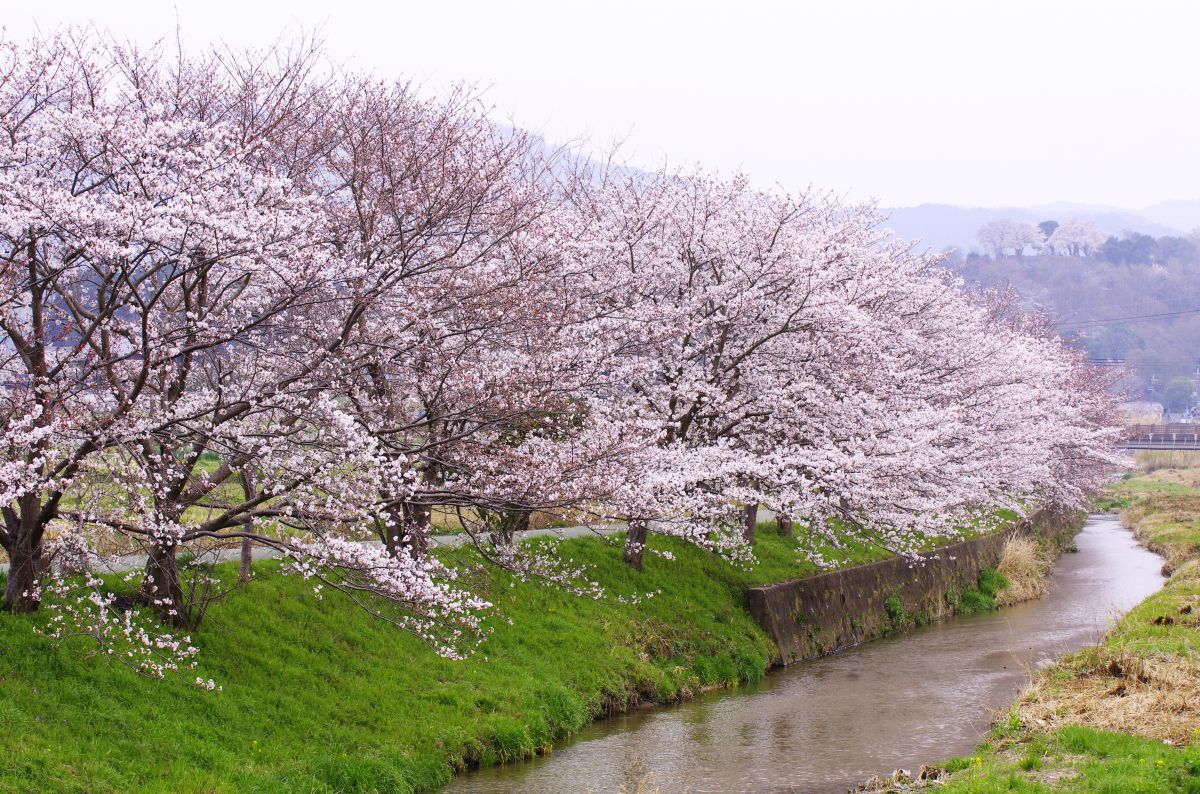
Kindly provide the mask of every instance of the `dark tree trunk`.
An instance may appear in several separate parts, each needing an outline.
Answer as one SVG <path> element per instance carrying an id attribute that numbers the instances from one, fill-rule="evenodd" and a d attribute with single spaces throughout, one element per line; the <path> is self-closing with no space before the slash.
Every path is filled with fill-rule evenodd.
<path id="1" fill-rule="evenodd" d="M 406 535 L 401 538 L 402 547 L 415 559 L 421 559 L 425 557 L 428 551 L 429 537 L 431 522 L 431 506 L 423 503 L 407 502 L 404 506 L 403 513 L 405 520 Z"/>
<path id="2" fill-rule="evenodd" d="M 37 610 L 40 604 L 40 580 L 49 568 L 43 542 L 44 526 L 41 500 L 34 494 L 27 494 L 19 500 L 19 511 L 5 507 L 4 512 L 5 538 L 4 549 L 9 559 L 9 567 L 2 605 L 5 611 L 16 613 L 29 613 Z"/>
<path id="3" fill-rule="evenodd" d="M 404 514 L 402 508 L 397 505 L 391 505 L 384 509 L 385 516 L 381 519 L 377 519 L 376 524 L 377 530 L 387 552 L 392 556 L 396 556 L 401 548 L 401 539 L 405 532 L 404 525 Z"/>
<path id="4" fill-rule="evenodd" d="M 757 524 L 758 504 L 744 506 L 742 511 L 743 519 L 743 537 L 745 542 L 752 545 L 755 541 Z"/>
<path id="5" fill-rule="evenodd" d="M 791 518 L 788 514 L 780 513 L 777 516 L 778 529 L 781 535 L 790 539 L 794 539 L 795 535 L 793 523 Z"/>
<path id="6" fill-rule="evenodd" d="M 25 538 L 17 537 L 7 552 L 10 561 L 3 602 L 3 610 L 15 613 L 29 613 L 37 610 L 40 603 L 39 585 L 41 577 L 47 568 L 40 542 L 33 548 L 29 548 L 29 544 L 19 542 Z"/>
<path id="7" fill-rule="evenodd" d="M 388 553 L 394 557 L 403 552 L 415 559 L 421 559 L 428 553 L 429 534 L 431 519 L 431 508 L 428 504 L 406 502 L 397 507 L 391 507 L 387 510 L 390 526 L 385 527 L 383 540 Z"/>
<path id="8" fill-rule="evenodd" d="M 253 541 L 248 537 L 244 537 L 241 542 L 239 572 L 239 582 L 244 583 L 250 579 L 252 571 L 253 553 Z M 240 472 L 244 498 L 249 502 L 257 497 L 253 471 L 247 468 Z M 243 529 L 248 535 L 253 529 L 253 520 L 248 515 L 243 521 Z"/>
<path id="9" fill-rule="evenodd" d="M 243 584 L 249 581 L 252 573 L 253 551 L 253 541 L 248 537 L 244 537 L 241 541 L 239 559 L 239 583 Z M 252 521 L 246 519 L 243 523 L 246 532 L 250 532 L 252 528 Z"/>
<path id="10" fill-rule="evenodd" d="M 648 535 L 648 527 L 645 523 L 637 521 L 630 521 L 628 526 L 627 537 L 624 549 L 623 558 L 628 565 L 639 572 L 643 570 L 644 551 Z"/>
<path id="11" fill-rule="evenodd" d="M 489 533 L 494 546 L 510 546 L 514 541 L 516 533 L 529 530 L 531 514 L 530 510 L 515 509 L 501 511 L 495 530 Z"/>
<path id="12" fill-rule="evenodd" d="M 150 547 L 146 571 L 141 588 L 141 595 L 152 608 L 163 623 L 182 628 L 191 628 L 189 612 L 181 585 L 175 545 L 164 546 L 155 544 Z"/>

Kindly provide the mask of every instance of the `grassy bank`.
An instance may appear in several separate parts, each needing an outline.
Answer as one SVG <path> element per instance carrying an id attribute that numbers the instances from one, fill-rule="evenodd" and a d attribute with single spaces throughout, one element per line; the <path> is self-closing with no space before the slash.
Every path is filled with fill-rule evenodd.
<path id="1" fill-rule="evenodd" d="M 1128 792 L 1200 794 L 1200 469 L 1156 469 L 1124 480 L 1110 488 L 1106 501 L 1122 508 L 1122 519 L 1148 547 L 1165 556 L 1168 581 L 1164 589 L 1145 600 L 1120 620 L 1098 645 L 1072 655 L 1037 673 L 1030 687 L 976 755 L 942 765 L 952 775 L 943 791 L 960 793 L 1011 791 Z"/>
<path id="2" fill-rule="evenodd" d="M 562 541 L 570 557 L 587 565 L 613 595 L 657 594 L 637 605 L 576 597 L 490 571 L 480 583 L 503 617 L 475 657 L 461 663 L 440 659 L 410 636 L 376 622 L 335 593 L 318 602 L 300 581 L 271 574 L 276 563 L 262 563 L 250 585 L 214 606 L 197 638 L 203 653 L 197 675 L 218 681 L 224 691 L 207 693 L 180 681 L 150 681 L 109 660 L 88 655 L 85 640 L 57 647 L 32 631 L 46 617 L 0 615 L 0 722 L 6 740 L 0 752 L 0 792 L 405 792 L 435 787 L 463 766 L 511 761 L 542 751 L 598 715 L 641 701 L 671 702 L 707 688 L 732 685 L 761 676 L 778 651 L 745 609 L 745 588 L 815 573 L 785 540 L 763 526 L 755 549 L 758 561 L 751 568 L 738 568 L 691 546 L 656 536 L 650 549 L 673 553 L 673 562 L 649 555 L 645 574 L 634 574 L 620 560 L 620 537 Z M 878 548 L 859 548 L 844 558 L 847 565 L 883 557 Z"/>

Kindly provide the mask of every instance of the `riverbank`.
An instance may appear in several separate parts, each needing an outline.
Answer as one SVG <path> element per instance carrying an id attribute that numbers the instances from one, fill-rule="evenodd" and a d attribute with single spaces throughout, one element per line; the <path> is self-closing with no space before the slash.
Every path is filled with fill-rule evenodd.
<path id="1" fill-rule="evenodd" d="M 279 563 L 260 561 L 251 584 L 214 605 L 196 638 L 201 649 L 199 676 L 220 683 L 221 692 L 205 692 L 182 681 L 148 681 L 117 663 L 90 656 L 84 639 L 59 648 L 32 631 L 47 616 L 0 616 L 0 720 L 7 738 L 0 760 L 0 792 L 411 792 L 431 789 L 449 781 L 457 768 L 513 761 L 545 751 L 598 716 L 645 702 L 672 703 L 701 691 L 756 680 L 777 660 L 777 648 L 746 610 L 746 590 L 754 586 L 816 573 L 769 524 L 758 532 L 755 565 L 739 568 L 688 544 L 653 536 L 644 574 L 635 574 L 621 562 L 621 536 L 561 540 L 568 555 L 589 568 L 612 596 L 599 600 L 577 597 L 491 571 L 477 573 L 502 617 L 475 657 L 462 662 L 439 659 L 417 640 L 371 619 L 336 593 L 313 605 L 311 591 L 296 579 L 269 575 Z M 844 555 L 845 565 L 873 562 L 887 555 L 879 548 L 861 547 Z M 237 575 L 233 564 L 218 568 L 226 578 Z M 467 554 L 448 548 L 439 554 Z"/>
<path id="2" fill-rule="evenodd" d="M 528 792 L 633 791 L 638 786 L 665 794 L 725 794 L 729 792 L 796 792 L 838 794 L 877 773 L 899 767 L 915 769 L 935 758 L 971 754 L 990 728 L 989 714 L 1007 707 L 1028 678 L 1026 670 L 1061 653 L 1089 646 L 1105 631 L 1107 614 L 1122 614 L 1163 585 L 1162 559 L 1143 548 L 1113 517 L 1092 517 L 1072 540 L 1078 553 L 1066 554 L 1055 563 L 1053 587 L 1047 597 L 988 612 L 934 623 L 771 672 L 760 681 L 735 690 L 710 692 L 674 707 L 641 709 L 585 727 L 577 740 L 558 745 L 551 756 L 525 763 L 485 769 L 462 776 L 449 786 L 446 794 L 524 794 Z"/>
<path id="3" fill-rule="evenodd" d="M 1161 469 L 1123 480 L 1110 488 L 1106 498 L 1143 544 L 1165 558 L 1166 586 L 1130 611 L 1095 645 L 1036 672 L 1030 686 L 992 733 L 994 737 L 971 757 L 954 759 L 939 767 L 950 774 L 941 792 L 1033 791 L 1200 792 L 1200 469 Z M 889 790 L 911 790 L 907 784 Z"/>

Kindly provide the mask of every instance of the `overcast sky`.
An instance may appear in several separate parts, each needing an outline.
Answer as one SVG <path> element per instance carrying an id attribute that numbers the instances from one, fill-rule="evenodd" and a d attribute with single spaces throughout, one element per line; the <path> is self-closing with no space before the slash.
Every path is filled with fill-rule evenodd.
<path id="1" fill-rule="evenodd" d="M 479 1 L 223 0 L 142 2 L 49 0 L 28 4 L 7 0 L 3 22 L 12 39 L 87 21 L 118 36 L 148 43 L 174 34 L 177 17 L 190 48 L 221 40 L 238 45 L 269 43 L 283 33 L 320 28 L 333 58 L 386 75 L 415 77 L 431 91 L 460 79 L 483 85 L 497 113 L 556 140 L 585 137 L 598 146 L 622 137 L 626 157 L 638 166 L 699 163 L 724 171 L 747 170 L 757 183 L 817 187 L 893 205 L 940 202 L 979 206 L 1026 205 L 1061 200 L 1138 208 L 1164 200 L 1200 198 L 1200 4 L 1186 0 L 899 1 L 829 0 L 822 2 L 568 2 Z"/>

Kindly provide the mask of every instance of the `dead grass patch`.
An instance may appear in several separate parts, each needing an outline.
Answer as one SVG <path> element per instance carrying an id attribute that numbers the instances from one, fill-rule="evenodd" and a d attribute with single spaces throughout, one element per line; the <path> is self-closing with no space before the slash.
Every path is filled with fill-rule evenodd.
<path id="1" fill-rule="evenodd" d="M 1098 729 L 1133 734 L 1178 744 L 1189 742 L 1200 725 L 1200 664 L 1182 656 L 1142 657 L 1119 651 L 1099 648 L 1044 671 L 1016 708 L 1023 722 L 1050 729 L 1072 724 Z"/>
<path id="2" fill-rule="evenodd" d="M 1005 543 L 997 569 L 1009 582 L 1008 586 L 999 592 L 995 598 L 997 605 L 1006 606 L 1042 597 L 1048 592 L 1048 584 L 1047 579 L 1050 567 L 1050 560 L 1045 550 L 1034 539 L 1021 535 L 1013 535 Z"/>
<path id="3" fill-rule="evenodd" d="M 1200 452 L 1177 450 L 1140 450 L 1134 453 L 1134 459 L 1138 468 L 1144 472 L 1151 473 L 1169 469 L 1200 469 Z"/>
<path id="4" fill-rule="evenodd" d="M 911 770 L 899 769 L 887 776 L 874 776 L 849 791 L 864 794 L 897 794 L 943 786 L 948 778 L 948 774 L 941 768 L 931 765 L 924 765 L 914 774 Z"/>

